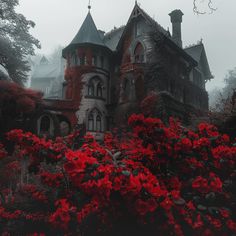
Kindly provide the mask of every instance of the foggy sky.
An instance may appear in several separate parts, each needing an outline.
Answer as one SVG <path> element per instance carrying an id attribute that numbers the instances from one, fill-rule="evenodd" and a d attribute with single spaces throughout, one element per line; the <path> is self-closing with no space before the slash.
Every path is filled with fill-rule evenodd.
<path id="1" fill-rule="evenodd" d="M 143 9 L 160 24 L 166 29 L 169 27 L 171 32 L 171 26 L 170 19 L 168 15 L 173 9 L 180 9 L 184 12 L 182 27 L 182 38 L 184 47 L 196 43 L 202 38 L 204 43 L 211 71 L 215 77 L 211 82 L 207 84 L 207 89 L 210 90 L 216 86 L 223 87 L 223 80 L 228 70 L 233 69 L 236 65 L 236 0 L 213 0 L 214 5 L 218 10 L 210 15 L 205 3 L 199 3 L 202 10 L 208 12 L 206 15 L 197 15 L 193 13 L 192 0 L 139 0 L 142 10 Z M 51 53 L 58 45 L 65 46 L 69 44 L 78 31 L 88 12 L 87 6 L 89 0 L 19 0 L 20 6 L 17 11 L 23 13 L 27 18 L 35 22 L 36 26 L 31 32 L 41 43 L 42 49 L 35 52 L 45 54 Z M 135 4 L 135 0 L 91 0 L 92 9 L 91 12 L 97 28 L 107 32 L 114 28 L 114 26 L 118 27 L 126 24 L 128 19 Z"/>

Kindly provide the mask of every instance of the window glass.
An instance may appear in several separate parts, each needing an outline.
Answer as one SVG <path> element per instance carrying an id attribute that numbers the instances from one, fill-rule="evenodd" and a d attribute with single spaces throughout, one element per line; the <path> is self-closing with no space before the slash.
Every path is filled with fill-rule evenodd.
<path id="1" fill-rule="evenodd" d="M 88 130 L 90 131 L 94 131 L 94 121 L 93 114 L 90 114 L 88 118 Z"/>
<path id="2" fill-rule="evenodd" d="M 92 61 L 92 65 L 97 66 L 97 56 L 93 56 Z"/>
<path id="3" fill-rule="evenodd" d="M 92 82 L 91 82 L 88 87 L 88 95 L 90 96 L 94 96 L 94 86 Z"/>
<path id="4" fill-rule="evenodd" d="M 102 127 L 101 126 L 101 116 L 99 115 L 97 115 L 96 120 L 96 130 L 97 132 L 101 132 L 102 128 L 101 130 Z"/>
<path id="5" fill-rule="evenodd" d="M 143 47 L 141 43 L 138 43 L 134 51 L 134 55 L 135 63 L 143 63 L 144 61 L 144 51 Z"/>
<path id="6" fill-rule="evenodd" d="M 42 117 L 40 125 L 40 131 L 43 132 L 49 132 L 50 128 L 50 118 L 47 116 L 43 116 L 45 117 Z"/>
<path id="7" fill-rule="evenodd" d="M 100 81 L 97 86 L 97 95 L 98 97 L 102 97 L 102 87 Z"/>

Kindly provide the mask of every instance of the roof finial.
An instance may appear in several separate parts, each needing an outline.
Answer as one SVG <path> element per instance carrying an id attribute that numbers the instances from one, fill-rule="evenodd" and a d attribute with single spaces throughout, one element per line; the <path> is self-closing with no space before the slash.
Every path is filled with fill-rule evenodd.
<path id="1" fill-rule="evenodd" d="M 135 0 L 135 5 L 137 5 L 138 4 L 137 0 Z"/>
<path id="2" fill-rule="evenodd" d="M 88 8 L 90 12 L 91 9 L 91 0 L 89 0 Z"/>

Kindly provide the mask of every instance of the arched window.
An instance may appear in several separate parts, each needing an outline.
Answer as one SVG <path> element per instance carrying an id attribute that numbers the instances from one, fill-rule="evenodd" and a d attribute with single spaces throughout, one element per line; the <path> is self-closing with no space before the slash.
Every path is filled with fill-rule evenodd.
<path id="1" fill-rule="evenodd" d="M 96 130 L 97 132 L 101 132 L 102 130 L 101 116 L 99 115 L 97 115 L 96 118 Z"/>
<path id="2" fill-rule="evenodd" d="M 94 117 L 92 113 L 90 113 L 88 119 L 88 130 L 90 131 L 94 131 Z"/>
<path id="3" fill-rule="evenodd" d="M 134 51 L 134 57 L 135 63 L 144 63 L 144 49 L 141 43 L 138 43 L 136 46 L 135 50 Z"/>
<path id="4" fill-rule="evenodd" d="M 70 130 L 70 126 L 68 122 L 66 121 L 61 121 L 60 124 L 60 131 L 62 136 L 65 136 L 69 134 Z"/>
<path id="5" fill-rule="evenodd" d="M 102 97 L 102 86 L 100 82 L 97 84 L 97 97 Z"/>
<path id="6" fill-rule="evenodd" d="M 40 132 L 50 132 L 50 118 L 47 116 L 43 116 L 41 119 L 40 128 Z"/>
<path id="7" fill-rule="evenodd" d="M 93 81 L 91 81 L 88 86 L 88 95 L 90 96 L 94 96 L 94 84 L 91 82 Z"/>
<path id="8" fill-rule="evenodd" d="M 102 127 L 103 123 L 102 122 L 103 120 L 102 115 L 100 111 L 98 109 L 94 108 L 93 110 L 89 112 L 88 117 L 88 121 L 87 126 L 88 124 L 87 130 L 93 132 L 102 132 L 103 128 Z"/>
<path id="9" fill-rule="evenodd" d="M 88 96 L 92 96 L 102 98 L 103 96 L 103 84 L 101 78 L 98 77 L 98 76 L 94 76 L 96 77 L 93 77 L 89 80 L 88 85 Z"/>

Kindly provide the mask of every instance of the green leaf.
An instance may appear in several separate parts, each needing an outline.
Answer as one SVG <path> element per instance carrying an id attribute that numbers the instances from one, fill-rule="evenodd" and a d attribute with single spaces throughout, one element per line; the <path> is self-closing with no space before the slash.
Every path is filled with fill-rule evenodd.
<path id="1" fill-rule="evenodd" d="M 137 170 L 136 168 L 133 172 L 133 175 L 136 176 L 139 174 L 138 168 Z"/>
<path id="2" fill-rule="evenodd" d="M 126 176 L 130 176 L 131 172 L 130 174 L 130 171 L 125 170 L 127 171 L 122 171 L 122 174 Z"/>
<path id="3" fill-rule="evenodd" d="M 201 211 L 206 211 L 207 209 L 208 208 L 200 204 L 196 207 Z"/>

